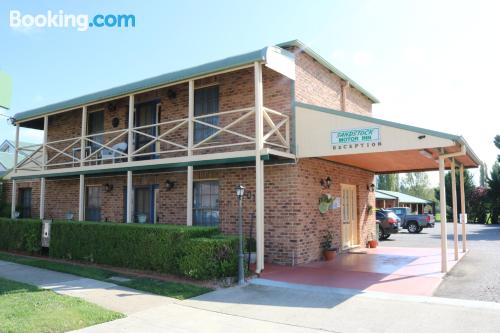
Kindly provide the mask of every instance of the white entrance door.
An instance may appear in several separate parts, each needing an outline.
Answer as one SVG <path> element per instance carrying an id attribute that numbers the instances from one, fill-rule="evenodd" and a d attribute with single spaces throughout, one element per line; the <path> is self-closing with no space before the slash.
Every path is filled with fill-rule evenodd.
<path id="1" fill-rule="evenodd" d="M 341 184 L 341 208 L 342 230 L 342 248 L 345 249 L 349 248 L 353 246 L 358 245 L 358 234 L 357 211 L 356 188 L 354 185 Z"/>

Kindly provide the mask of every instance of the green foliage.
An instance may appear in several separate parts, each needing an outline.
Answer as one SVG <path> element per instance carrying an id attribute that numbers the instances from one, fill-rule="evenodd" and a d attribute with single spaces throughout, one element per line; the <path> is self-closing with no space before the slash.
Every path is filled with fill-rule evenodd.
<path id="1" fill-rule="evenodd" d="M 488 194 L 488 189 L 480 186 L 473 189 L 469 198 L 469 202 L 470 210 L 468 213 L 468 223 L 481 223 L 483 224 L 487 222 L 487 215 L 489 207 Z"/>
<path id="2" fill-rule="evenodd" d="M 493 166 L 491 171 L 490 176 L 487 181 L 489 187 L 488 194 L 488 200 L 490 205 L 490 209 L 491 223 L 498 224 L 500 215 L 500 165 L 497 161 Z"/>
<path id="3" fill-rule="evenodd" d="M 198 237 L 209 237 L 218 233 L 218 228 L 177 226 L 171 225 L 148 225 L 94 222 L 78 222 L 56 221 L 52 224 L 50 253 L 50 257 L 73 259 L 108 265 L 177 274 L 179 273 L 179 260 L 183 257 L 188 240 Z"/>
<path id="4" fill-rule="evenodd" d="M 424 172 L 414 172 L 412 173 L 406 173 L 401 181 L 400 186 L 400 192 L 410 195 L 429 200 L 433 200 L 433 190 L 430 186 L 430 183 L 428 174 Z"/>
<path id="5" fill-rule="evenodd" d="M 6 183 L 1 177 L 0 179 L 0 217 L 7 217 L 7 218 L 11 216 L 11 205 L 7 202 L 6 197 Z"/>
<path id="6" fill-rule="evenodd" d="M 0 218 L 0 249 L 9 251 L 11 250 L 28 252 L 33 253 L 38 252 L 41 248 L 41 239 L 42 225 L 40 220 L 28 219 L 19 219 L 15 220 L 4 218 Z"/>
<path id="7" fill-rule="evenodd" d="M 473 177 L 472 173 L 468 170 L 464 168 L 464 186 L 465 198 L 466 212 L 470 212 L 470 199 L 475 186 L 473 181 Z M 447 207 L 452 207 L 451 177 L 451 173 L 450 171 L 445 174 L 445 183 L 446 201 Z M 461 203 L 460 180 L 459 182 L 460 173 L 458 169 L 456 171 L 456 183 L 457 203 L 457 207 L 461 207 Z M 440 191 L 438 187 L 435 191 L 435 197 L 438 202 L 440 199 Z M 447 216 L 450 217 L 451 210 L 447 210 Z"/>
<path id="8" fill-rule="evenodd" d="M 146 278 L 134 278 L 129 281 L 121 282 L 119 284 L 130 288 L 140 290 L 159 295 L 176 298 L 177 299 L 182 300 L 198 296 L 206 293 L 212 291 L 212 289 L 191 284 L 182 283 L 167 281 L 163 281 Z"/>
<path id="9" fill-rule="evenodd" d="M 197 279 L 205 279 L 218 278 L 232 276 L 236 276 L 238 267 L 238 238 L 233 236 L 221 236 L 210 238 L 197 238 L 189 240 L 185 245 L 185 256 L 180 259 L 180 270 L 182 274 Z"/>
<path id="10" fill-rule="evenodd" d="M 496 135 L 494 139 L 494 143 L 497 148 L 500 149 L 500 135 Z M 497 159 L 499 163 L 500 161 L 500 155 L 497 155 Z"/>
<path id="11" fill-rule="evenodd" d="M 399 191 L 399 175 L 397 174 L 382 174 L 377 176 L 377 189 L 382 190 L 395 191 Z"/>

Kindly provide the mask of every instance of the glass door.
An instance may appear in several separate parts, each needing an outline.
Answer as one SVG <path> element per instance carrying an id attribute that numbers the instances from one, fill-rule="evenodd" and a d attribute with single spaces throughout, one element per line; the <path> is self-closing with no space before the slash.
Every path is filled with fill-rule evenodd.
<path id="1" fill-rule="evenodd" d="M 135 118 L 135 127 L 138 127 L 155 124 L 157 123 L 157 102 L 155 101 L 136 105 Z M 137 150 L 154 140 L 153 137 L 157 136 L 156 126 L 153 126 L 137 130 L 142 133 L 136 133 L 135 138 L 135 150 Z M 152 143 L 137 153 L 140 154 L 147 154 L 145 155 L 136 157 L 135 160 L 142 160 L 151 159 L 155 158 L 156 144 Z"/>
<path id="2" fill-rule="evenodd" d="M 86 200 L 85 219 L 89 221 L 101 221 L 101 186 L 87 186 L 86 191 Z"/>

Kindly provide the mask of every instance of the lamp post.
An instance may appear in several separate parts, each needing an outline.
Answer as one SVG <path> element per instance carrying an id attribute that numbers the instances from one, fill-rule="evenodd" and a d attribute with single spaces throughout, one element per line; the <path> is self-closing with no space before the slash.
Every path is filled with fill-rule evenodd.
<path id="1" fill-rule="evenodd" d="M 243 286 L 244 282 L 244 267 L 243 263 L 244 259 L 243 250 L 243 232 L 242 209 L 242 205 L 245 189 L 245 187 L 240 184 L 235 188 L 239 206 L 239 219 L 238 223 L 239 235 L 239 250 L 238 273 L 238 284 Z"/>

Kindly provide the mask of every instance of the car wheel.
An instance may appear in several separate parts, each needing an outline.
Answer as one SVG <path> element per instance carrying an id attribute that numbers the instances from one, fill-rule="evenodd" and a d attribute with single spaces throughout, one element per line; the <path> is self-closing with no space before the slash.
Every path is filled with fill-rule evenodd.
<path id="1" fill-rule="evenodd" d="M 418 229 L 417 233 L 420 233 L 423 229 L 424 228 L 420 226 Z"/>
<path id="2" fill-rule="evenodd" d="M 384 232 L 382 227 L 380 226 L 379 225 L 378 232 L 378 238 L 379 240 L 383 240 L 384 238 Z"/>
<path id="3" fill-rule="evenodd" d="M 408 232 L 411 233 L 418 233 L 419 227 L 417 223 L 416 222 L 412 222 L 408 224 Z"/>
<path id="4" fill-rule="evenodd" d="M 383 238 L 381 239 L 386 240 L 391 236 L 391 235 L 392 234 L 384 234 Z"/>

